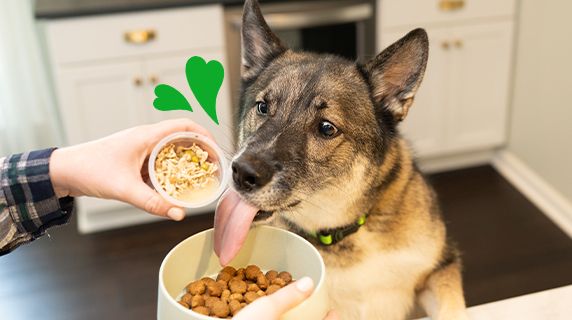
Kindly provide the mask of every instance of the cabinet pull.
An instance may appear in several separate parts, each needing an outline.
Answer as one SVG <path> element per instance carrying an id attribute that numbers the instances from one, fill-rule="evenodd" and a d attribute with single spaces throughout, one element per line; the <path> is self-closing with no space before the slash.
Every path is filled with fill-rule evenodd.
<path id="1" fill-rule="evenodd" d="M 143 82 L 141 78 L 139 77 L 135 77 L 133 81 L 133 84 L 138 87 L 140 87 L 141 86 Z"/>
<path id="2" fill-rule="evenodd" d="M 149 81 L 152 85 L 156 85 L 158 82 L 158 77 L 153 75 L 154 76 L 150 76 Z"/>
<path id="3" fill-rule="evenodd" d="M 442 11 L 450 12 L 459 10 L 463 8 L 465 4 L 465 0 L 440 0 L 439 3 L 439 9 Z"/>
<path id="4" fill-rule="evenodd" d="M 144 44 L 149 42 L 155 39 L 156 37 L 156 31 L 151 29 L 147 29 L 149 30 L 137 30 L 125 32 L 124 36 L 124 40 L 128 43 L 137 44 Z"/>
<path id="5" fill-rule="evenodd" d="M 460 49 L 463 48 L 463 44 L 464 45 L 462 40 L 458 39 L 454 41 L 453 44 L 456 48 Z"/>
<path id="6" fill-rule="evenodd" d="M 450 43 L 447 41 L 443 41 L 441 44 L 442 49 L 447 50 L 449 50 L 450 47 Z"/>

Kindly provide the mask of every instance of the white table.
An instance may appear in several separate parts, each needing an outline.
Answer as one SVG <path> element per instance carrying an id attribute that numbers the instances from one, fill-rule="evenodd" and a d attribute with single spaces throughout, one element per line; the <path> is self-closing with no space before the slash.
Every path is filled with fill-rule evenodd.
<path id="1" fill-rule="evenodd" d="M 572 319 L 572 285 L 566 286 L 521 296 L 472 307 L 467 310 L 471 320 L 502 320 L 506 319 L 525 320 L 567 320 Z"/>

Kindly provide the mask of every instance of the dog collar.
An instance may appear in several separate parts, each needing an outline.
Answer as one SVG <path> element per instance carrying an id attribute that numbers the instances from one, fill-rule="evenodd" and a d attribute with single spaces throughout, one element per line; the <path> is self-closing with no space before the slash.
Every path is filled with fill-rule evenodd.
<path id="1" fill-rule="evenodd" d="M 364 225 L 366 221 L 367 214 L 363 214 L 358 218 L 356 222 L 342 227 L 330 229 L 325 229 L 312 233 L 307 233 L 307 235 L 313 238 L 318 241 L 321 245 L 328 246 L 335 244 L 340 241 L 347 236 L 354 233 L 358 231 L 360 227 Z"/>

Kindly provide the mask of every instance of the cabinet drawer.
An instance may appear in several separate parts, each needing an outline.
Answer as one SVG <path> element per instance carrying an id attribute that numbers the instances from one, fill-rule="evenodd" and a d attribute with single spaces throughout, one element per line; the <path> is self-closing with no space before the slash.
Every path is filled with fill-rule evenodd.
<path id="1" fill-rule="evenodd" d="M 45 29 L 47 41 L 52 55 L 52 60 L 57 64 L 61 64 L 148 54 L 177 51 L 192 48 L 221 47 L 223 43 L 223 17 L 222 6 L 217 5 L 197 6 L 189 8 L 163 10 L 112 15 L 58 20 L 45 22 Z"/>
<path id="2" fill-rule="evenodd" d="M 513 15 L 516 0 L 407 0 L 380 0 L 381 4 L 378 7 L 380 20 L 379 22 L 382 28 L 405 26 L 423 26 L 434 23 L 465 21 L 469 19 L 504 17 L 509 17 Z"/>

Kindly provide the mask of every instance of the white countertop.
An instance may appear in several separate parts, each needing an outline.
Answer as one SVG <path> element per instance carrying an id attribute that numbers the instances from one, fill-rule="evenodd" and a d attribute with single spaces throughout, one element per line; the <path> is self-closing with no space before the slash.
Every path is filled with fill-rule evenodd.
<path id="1" fill-rule="evenodd" d="M 475 320 L 503 320 L 501 319 L 535 320 L 539 319 L 544 320 L 567 320 L 572 319 L 572 285 L 543 291 L 521 296 L 468 308 L 470 319 Z"/>

